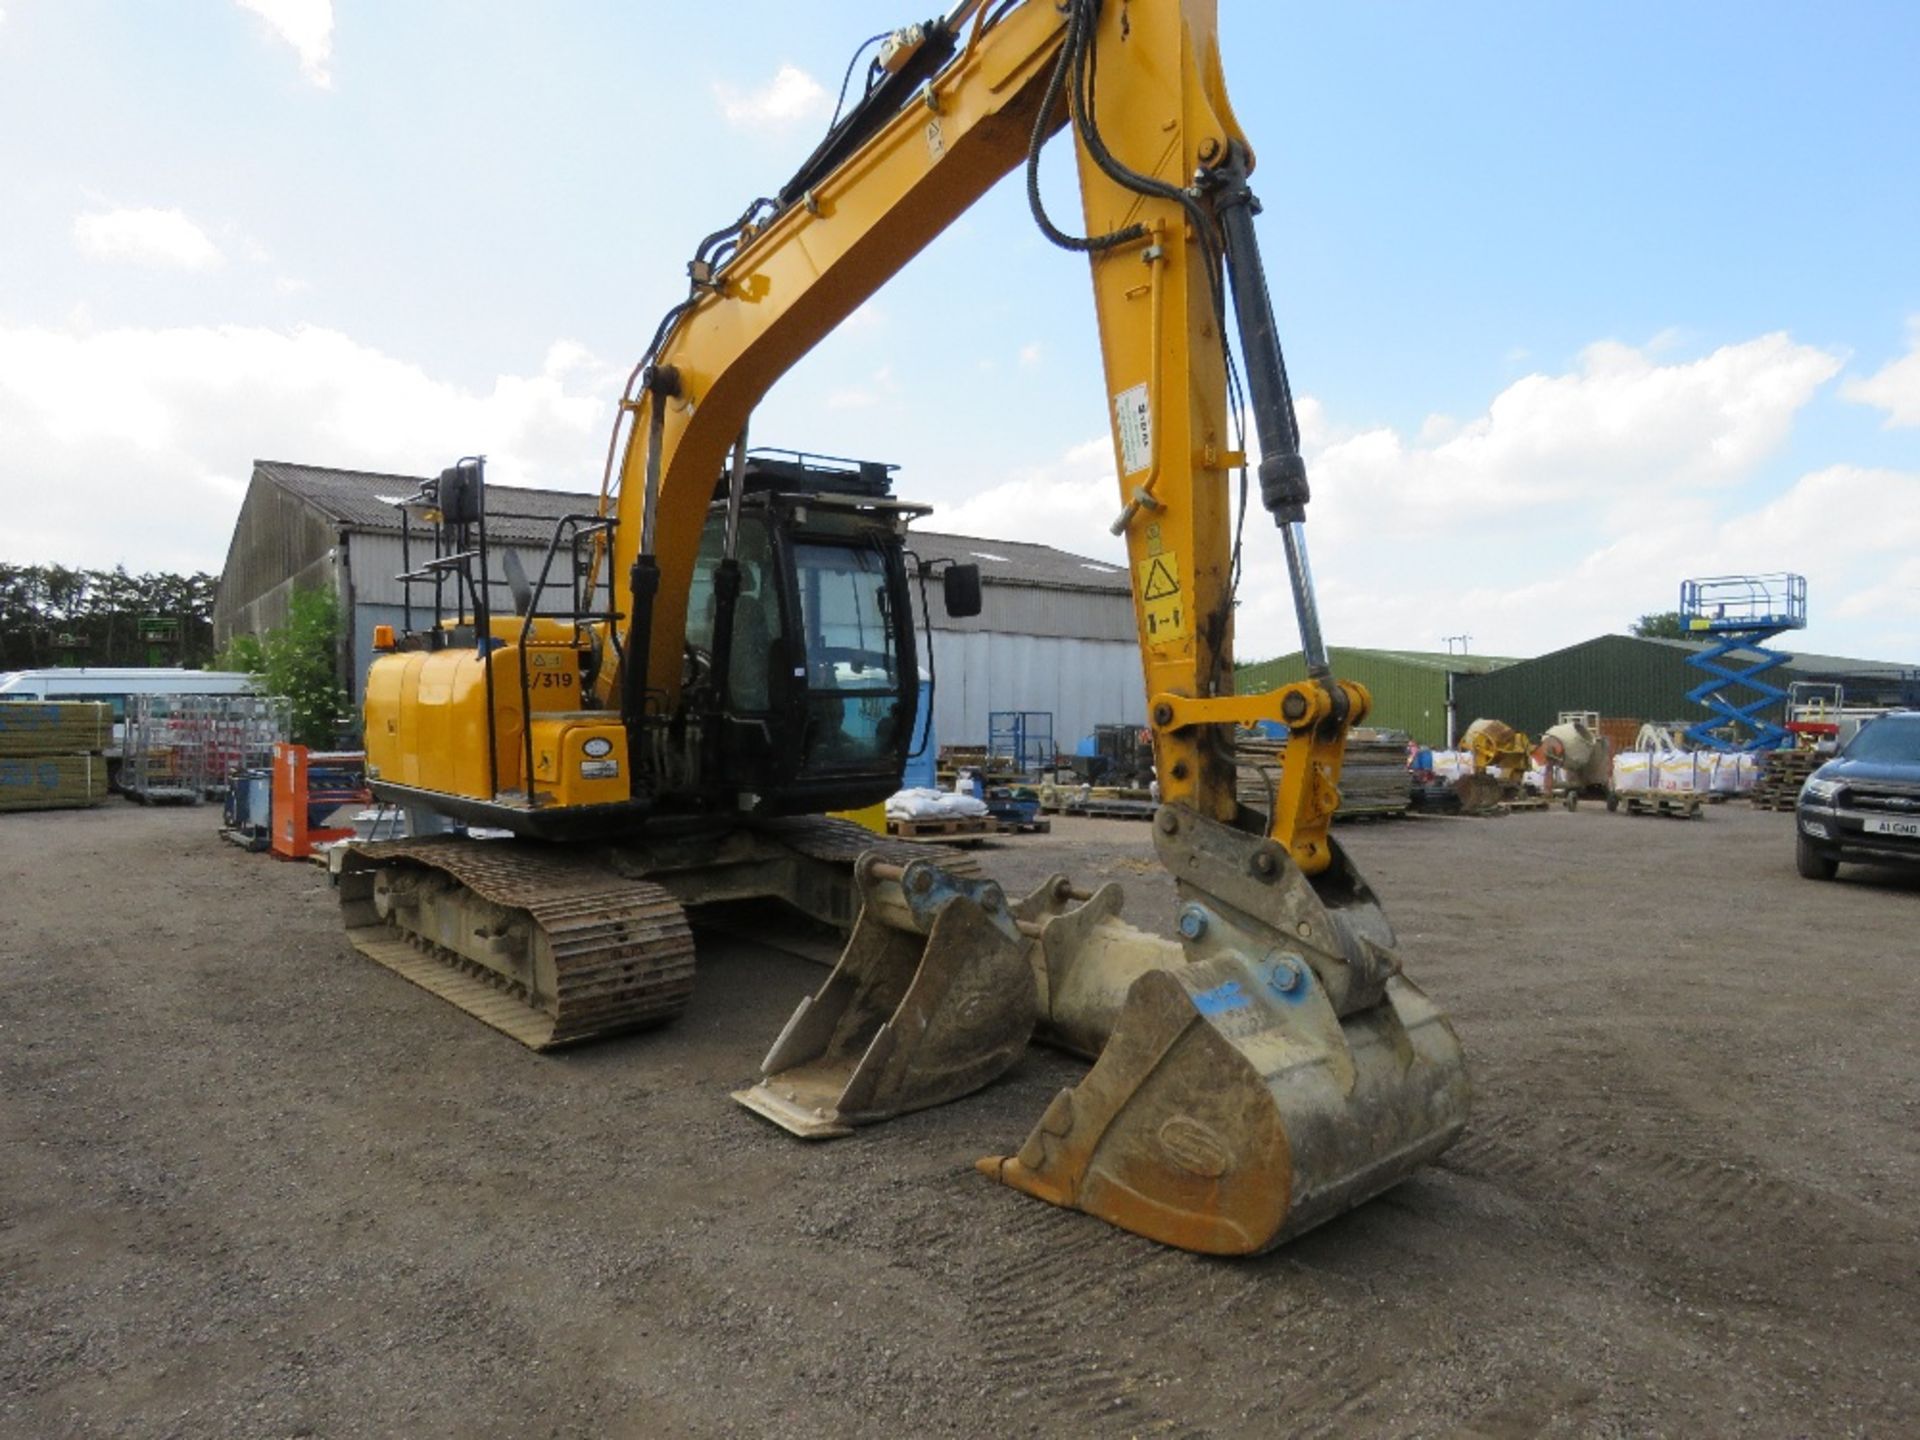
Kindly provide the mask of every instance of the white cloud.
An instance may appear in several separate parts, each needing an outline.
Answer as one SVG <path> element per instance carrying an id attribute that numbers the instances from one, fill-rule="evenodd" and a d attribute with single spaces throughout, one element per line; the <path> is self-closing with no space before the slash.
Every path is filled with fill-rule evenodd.
<path id="1" fill-rule="evenodd" d="M 1895 558 L 1920 546 L 1920 475 L 1833 465 L 1755 495 L 1801 409 L 1840 368 L 1840 357 L 1775 334 L 1661 364 L 1650 347 L 1597 344 L 1565 375 L 1530 375 L 1497 394 L 1484 414 L 1462 423 L 1431 416 L 1412 442 L 1390 429 L 1330 432 L 1316 413 L 1306 444 L 1315 497 L 1308 526 L 1327 633 L 1333 643 L 1438 649 L 1445 634 L 1471 632 L 1477 652 L 1531 655 L 1627 626 L 1638 614 L 1674 608 L 1680 580 L 1692 575 L 1792 570 L 1808 576 L 1816 625 L 1830 627 L 1809 648 L 1868 654 L 1912 647 L 1884 610 L 1871 626 L 1856 597 L 1898 582 Z M 1248 566 L 1239 621 L 1241 654 L 1254 657 L 1298 648 L 1288 588 L 1269 520 L 1249 520 Z"/>
<path id="2" fill-rule="evenodd" d="M 261 17 L 277 37 L 292 47 L 299 57 L 303 75 L 320 89 L 331 88 L 330 64 L 334 21 L 332 0 L 234 0 L 239 7 Z"/>
<path id="3" fill-rule="evenodd" d="M 1033 369 L 1039 366 L 1043 357 L 1043 346 L 1038 341 L 1023 345 L 1018 352 L 1018 363 L 1022 368 Z"/>
<path id="4" fill-rule="evenodd" d="M 1412 438 L 1390 428 L 1340 429 L 1313 396 L 1300 397 L 1300 420 L 1314 492 L 1307 529 L 1329 643 L 1441 650 L 1444 635 L 1472 633 L 1475 652 L 1532 655 L 1628 626 L 1639 614 L 1673 608 L 1681 580 L 1692 575 L 1793 570 L 1809 577 L 1814 618 L 1807 649 L 1912 659 L 1919 601 L 1920 473 L 1837 465 L 1774 480 L 1768 474 L 1799 413 L 1839 369 L 1840 357 L 1770 334 L 1695 358 L 1610 343 L 1591 347 L 1567 374 L 1532 374 L 1502 390 L 1478 417 L 1429 417 Z M 928 527 L 989 538 L 1045 540 L 1064 549 L 1115 562 L 1125 554 L 1106 529 L 1121 505 L 1110 440 L 1102 434 L 1046 464 L 1005 475 L 937 510 Z M 1255 489 L 1250 502 L 1237 652 L 1252 659 L 1297 649 L 1298 638 L 1280 543 Z"/>
<path id="5" fill-rule="evenodd" d="M 1411 444 L 1393 429 L 1378 428 L 1329 440 L 1311 460 L 1324 526 L 1419 529 L 1471 509 L 1483 525 L 1536 524 L 1542 511 L 1561 511 L 1576 501 L 1591 521 L 1603 513 L 1634 510 L 1650 497 L 1736 484 L 1785 441 L 1795 414 L 1840 367 L 1839 357 L 1775 334 L 1720 348 L 1697 360 L 1659 365 L 1648 351 L 1609 341 L 1588 347 L 1577 370 L 1561 375 L 1530 374 L 1497 394 L 1485 414 L 1465 423 L 1431 416 Z"/>
<path id="6" fill-rule="evenodd" d="M 759 89 L 743 90 L 727 82 L 715 82 L 712 90 L 727 123 L 741 130 L 786 129 L 804 121 L 826 117 L 830 108 L 830 97 L 824 87 L 804 70 L 789 63 L 783 63 L 770 81 Z"/>
<path id="7" fill-rule="evenodd" d="M 73 238 L 82 252 L 98 259 L 194 270 L 212 270 L 224 264 L 225 254 L 203 229 L 177 209 L 125 208 L 83 212 L 74 218 Z"/>
<path id="8" fill-rule="evenodd" d="M 1040 540 L 1078 555 L 1125 564 L 1125 544 L 1111 535 L 1108 528 L 1121 507 L 1111 439 L 1102 435 L 1077 444 L 1049 463 L 1018 470 L 1004 480 L 969 494 L 957 504 L 942 505 L 924 523 L 929 530 L 991 539 Z"/>
<path id="9" fill-rule="evenodd" d="M 1890 362 L 1869 378 L 1850 380 L 1841 391 L 1846 398 L 1885 410 L 1887 414 L 1885 425 L 1889 428 L 1920 426 L 1920 316 L 1910 320 L 1910 343 L 1906 355 Z"/>
<path id="10" fill-rule="evenodd" d="M 466 389 L 328 329 L 225 326 L 161 330 L 121 329 L 91 332 L 0 327 L 0 510 L 8 515 L 5 559 L 219 569 L 253 458 L 417 474 L 433 473 L 460 454 L 485 452 L 500 483 L 597 490 L 612 405 L 621 376 L 569 341 L 553 345 L 536 373 L 498 376 L 488 389 Z"/>

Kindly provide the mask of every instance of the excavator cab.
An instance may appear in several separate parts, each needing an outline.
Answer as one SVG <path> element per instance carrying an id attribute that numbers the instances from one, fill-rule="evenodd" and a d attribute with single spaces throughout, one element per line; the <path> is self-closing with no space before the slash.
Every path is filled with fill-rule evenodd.
<path id="1" fill-rule="evenodd" d="M 724 479 L 703 530 L 690 585 L 681 703 L 667 723 L 703 726 L 705 746 L 697 791 L 723 790 L 728 806 L 757 814 L 800 814 L 874 804 L 895 792 L 910 748 L 918 699 L 917 644 L 904 535 L 908 522 L 928 507 L 892 499 L 889 467 L 763 450 L 746 459 L 737 506 Z"/>

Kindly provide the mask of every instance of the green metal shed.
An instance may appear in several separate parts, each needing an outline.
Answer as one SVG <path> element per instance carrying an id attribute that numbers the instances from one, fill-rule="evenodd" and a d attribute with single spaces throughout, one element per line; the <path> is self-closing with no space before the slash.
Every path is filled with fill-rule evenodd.
<path id="1" fill-rule="evenodd" d="M 1686 694 L 1707 677 L 1686 662 L 1703 647 L 1697 642 L 1663 638 L 1605 635 L 1488 673 L 1462 677 L 1455 688 L 1460 725 L 1480 717 L 1497 718 L 1537 738 L 1564 710 L 1592 710 L 1605 717 L 1664 722 L 1697 720 L 1706 712 Z M 1795 680 L 1831 680 L 1844 684 L 1849 699 L 1858 703 L 1900 703 L 1916 672 L 1902 664 L 1798 653 L 1770 677 L 1783 688 Z M 1773 648 L 1789 650 L 1790 636 Z"/>
<path id="2" fill-rule="evenodd" d="M 1423 745 L 1442 746 L 1448 741 L 1448 687 L 1516 663 L 1506 657 L 1360 648 L 1331 647 L 1329 654 L 1336 676 L 1363 684 L 1374 698 L 1368 726 L 1404 730 Z M 1303 657 L 1299 653 L 1240 666 L 1235 671 L 1236 690 L 1242 694 L 1256 693 L 1307 677 Z M 1462 708 L 1458 713 L 1461 728 L 1476 716 Z"/>

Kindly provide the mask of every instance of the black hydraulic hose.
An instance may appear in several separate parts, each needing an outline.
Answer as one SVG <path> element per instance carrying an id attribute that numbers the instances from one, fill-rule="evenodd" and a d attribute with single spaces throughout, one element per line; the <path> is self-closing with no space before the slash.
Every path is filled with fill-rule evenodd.
<path id="1" fill-rule="evenodd" d="M 1047 215 L 1040 189 L 1039 160 L 1055 112 L 1070 75 L 1078 71 L 1078 57 L 1083 48 L 1091 48 L 1090 7 L 1075 2 L 1069 10 L 1066 36 L 1035 120 L 1029 143 L 1026 165 L 1026 185 L 1030 210 L 1038 227 L 1049 241 L 1061 248 L 1079 253 L 1095 253 L 1144 238 L 1148 232 L 1145 226 L 1138 223 L 1102 235 L 1076 236 L 1059 229 Z"/>
<path id="2" fill-rule="evenodd" d="M 839 122 L 852 76 L 860 58 L 868 48 L 886 39 L 893 32 L 884 31 L 871 36 L 860 44 L 851 56 L 841 85 L 833 114 L 828 127 L 829 134 Z"/>

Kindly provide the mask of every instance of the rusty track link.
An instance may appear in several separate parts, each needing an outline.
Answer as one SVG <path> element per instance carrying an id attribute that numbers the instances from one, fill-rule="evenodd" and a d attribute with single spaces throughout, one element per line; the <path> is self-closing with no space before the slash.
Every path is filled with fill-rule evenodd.
<path id="1" fill-rule="evenodd" d="M 543 1050 L 671 1020 L 686 1006 L 693 990 L 694 946 L 683 908 L 666 890 L 650 882 L 619 877 L 584 859 L 514 842 L 425 839 L 356 845 L 342 875 L 341 896 L 348 937 L 357 950 L 534 1049 Z M 441 872 L 483 900 L 525 917 L 550 950 L 554 994 L 534 996 L 525 985 L 377 914 L 373 899 L 374 876 L 397 865 Z"/>

